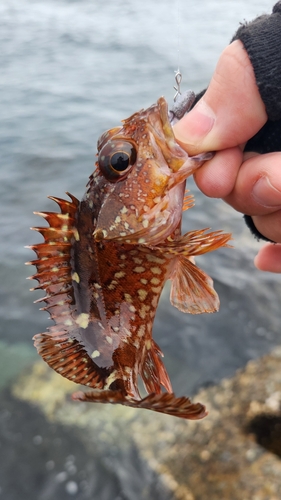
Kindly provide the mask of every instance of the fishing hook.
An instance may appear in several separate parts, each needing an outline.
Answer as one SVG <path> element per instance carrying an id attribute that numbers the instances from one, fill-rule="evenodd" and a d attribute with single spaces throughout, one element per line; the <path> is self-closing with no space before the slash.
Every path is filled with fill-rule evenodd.
<path id="1" fill-rule="evenodd" d="M 172 87 L 176 90 L 176 94 L 174 96 L 174 102 L 175 102 L 178 96 L 181 95 L 180 85 L 182 80 L 182 75 L 179 69 L 176 71 L 175 72 L 175 76 L 176 86 Z"/>

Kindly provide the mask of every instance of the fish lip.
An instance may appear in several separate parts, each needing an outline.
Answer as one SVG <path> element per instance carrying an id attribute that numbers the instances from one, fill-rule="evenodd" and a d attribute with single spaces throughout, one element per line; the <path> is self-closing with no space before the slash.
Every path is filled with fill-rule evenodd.
<path id="1" fill-rule="evenodd" d="M 172 127 L 168 108 L 168 104 L 165 98 L 162 96 L 157 100 L 155 112 L 148 116 L 148 123 L 150 131 L 157 145 L 160 149 L 165 161 L 168 171 L 172 174 L 178 171 L 188 158 L 188 154 L 177 142 Z"/>

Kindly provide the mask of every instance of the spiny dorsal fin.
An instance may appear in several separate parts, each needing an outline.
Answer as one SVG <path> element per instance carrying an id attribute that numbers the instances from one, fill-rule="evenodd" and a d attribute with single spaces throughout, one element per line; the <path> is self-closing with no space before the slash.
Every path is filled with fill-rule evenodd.
<path id="1" fill-rule="evenodd" d="M 71 259 L 72 242 L 79 237 L 75 226 L 76 220 L 75 216 L 80 202 L 73 196 L 69 194 L 71 202 L 59 198 L 49 197 L 59 205 L 61 213 L 50 212 L 38 213 L 49 223 L 49 227 L 31 228 L 43 234 L 44 242 L 28 247 L 37 253 L 37 259 L 26 263 L 37 267 L 37 272 L 29 279 L 36 279 L 40 284 L 33 289 L 44 289 L 47 295 L 36 302 L 45 302 L 46 306 L 41 309 L 48 311 L 55 325 L 50 327 L 48 332 L 38 334 L 34 336 L 34 344 L 42 358 L 56 371 L 65 377 L 77 383 L 100 389 L 104 384 L 103 380 L 108 374 L 107 370 L 99 369 L 84 349 L 74 337 L 73 328 L 78 328 L 75 324 L 76 306 L 74 298 Z"/>

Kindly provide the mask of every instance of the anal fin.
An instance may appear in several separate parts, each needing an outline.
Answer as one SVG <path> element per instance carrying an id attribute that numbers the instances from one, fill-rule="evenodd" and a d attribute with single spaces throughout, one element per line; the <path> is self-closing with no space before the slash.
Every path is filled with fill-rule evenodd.
<path id="1" fill-rule="evenodd" d="M 170 393 L 172 393 L 172 388 L 168 373 L 167 372 L 161 358 L 163 356 L 162 352 L 159 347 L 153 339 L 151 339 L 147 348 L 144 359 L 140 374 L 147 392 L 152 393 L 160 394 L 162 392 L 161 385 Z"/>

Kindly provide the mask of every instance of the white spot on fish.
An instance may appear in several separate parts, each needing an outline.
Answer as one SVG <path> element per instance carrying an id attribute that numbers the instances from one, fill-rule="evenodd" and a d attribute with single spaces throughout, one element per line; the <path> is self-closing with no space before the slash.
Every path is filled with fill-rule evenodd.
<path id="1" fill-rule="evenodd" d="M 148 350 L 151 349 L 151 341 L 149 340 L 148 339 L 145 343 L 146 347 Z"/>
<path id="2" fill-rule="evenodd" d="M 142 264 L 143 260 L 137 257 L 134 257 L 133 260 L 136 264 Z"/>
<path id="3" fill-rule="evenodd" d="M 157 267 L 153 267 L 152 266 L 151 271 L 153 274 L 158 274 L 158 275 L 162 274 L 162 272 L 161 268 Z"/>
<path id="4" fill-rule="evenodd" d="M 126 276 L 126 273 L 124 271 L 120 271 L 116 273 L 115 272 L 114 277 L 118 279 L 122 278 Z"/>
<path id="5" fill-rule="evenodd" d="M 146 308 L 142 306 L 139 312 L 139 316 L 143 319 L 145 319 L 146 315 Z"/>
<path id="6" fill-rule="evenodd" d="M 130 303 L 132 302 L 132 298 L 130 294 L 126 293 L 124 293 L 124 295 L 126 302 Z"/>
<path id="7" fill-rule="evenodd" d="M 145 325 L 141 325 L 138 330 L 137 335 L 137 336 L 141 338 L 145 333 Z"/>
<path id="8" fill-rule="evenodd" d="M 75 321 L 80 328 L 86 329 L 88 327 L 89 321 L 89 314 L 87 313 L 81 313 L 75 320 Z"/>
<path id="9" fill-rule="evenodd" d="M 155 277 L 153 277 L 150 281 L 150 283 L 154 285 L 158 285 L 160 283 L 160 279 L 159 279 Z"/>
<path id="10" fill-rule="evenodd" d="M 165 259 L 161 258 L 158 257 L 150 253 L 149 253 L 147 254 L 146 255 L 146 259 L 150 262 L 161 264 L 164 264 L 165 263 Z"/>
<path id="11" fill-rule="evenodd" d="M 110 344 L 112 344 L 113 341 L 111 337 L 110 336 L 106 336 L 106 341 Z"/>
<path id="12" fill-rule="evenodd" d="M 156 204 L 160 203 L 161 199 L 161 198 L 159 195 L 157 198 L 156 196 L 153 200 L 154 203 Z"/>
<path id="13" fill-rule="evenodd" d="M 94 359 L 100 356 L 100 352 L 98 350 L 94 350 L 91 355 L 92 358 Z"/>
<path id="14" fill-rule="evenodd" d="M 141 266 L 138 266 L 134 268 L 133 271 L 137 273 L 141 273 L 145 272 L 145 268 Z"/>
<path id="15" fill-rule="evenodd" d="M 140 300 L 143 301 L 145 300 L 148 294 L 148 292 L 147 291 L 143 289 L 139 289 L 137 292 Z"/>
<path id="16" fill-rule="evenodd" d="M 79 276 L 75 271 L 72 275 L 72 280 L 76 281 L 78 284 L 80 281 L 80 280 Z"/>
<path id="17" fill-rule="evenodd" d="M 145 285 L 149 282 L 148 281 L 147 279 L 140 279 L 140 282 Z"/>
<path id="18" fill-rule="evenodd" d="M 73 232 L 75 240 L 78 241 L 80 240 L 80 238 L 78 230 L 75 228 Z"/>

